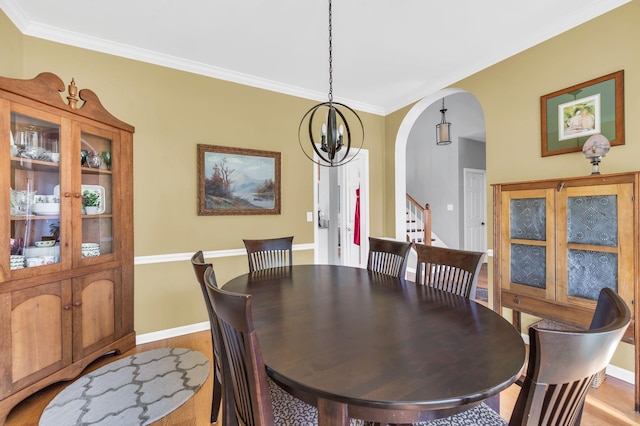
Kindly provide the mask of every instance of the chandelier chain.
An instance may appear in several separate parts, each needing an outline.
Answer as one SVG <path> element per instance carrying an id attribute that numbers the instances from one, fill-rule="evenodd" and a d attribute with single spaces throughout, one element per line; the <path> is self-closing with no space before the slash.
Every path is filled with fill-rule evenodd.
<path id="1" fill-rule="evenodd" d="M 345 164 L 353 160 L 362 147 L 364 140 L 364 127 L 362 121 L 355 110 L 339 102 L 333 103 L 333 71 L 332 0 L 328 0 L 328 19 L 329 81 L 328 102 L 319 103 L 307 111 L 300 122 L 298 130 L 298 140 L 304 154 L 308 159 L 320 166 L 333 167 Z M 361 134 L 358 146 L 352 146 L 352 129 Z M 351 121 L 355 120 L 356 127 L 352 128 L 347 121 L 347 116 Z"/>
<path id="2" fill-rule="evenodd" d="M 333 79 L 332 74 L 333 70 L 332 61 L 332 4 L 331 0 L 329 0 L 329 28 L 328 26 L 329 32 L 329 88 L 328 99 L 331 104 L 333 101 Z"/>

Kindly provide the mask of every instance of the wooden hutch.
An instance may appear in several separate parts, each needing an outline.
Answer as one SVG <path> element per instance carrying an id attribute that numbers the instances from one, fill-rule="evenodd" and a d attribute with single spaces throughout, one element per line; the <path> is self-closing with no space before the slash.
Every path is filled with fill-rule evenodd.
<path id="1" fill-rule="evenodd" d="M 640 361 L 638 343 L 640 330 L 634 324 L 638 316 L 639 258 L 639 194 L 640 172 L 625 173 L 499 184 L 493 185 L 494 205 L 494 290 L 493 309 L 501 313 L 503 307 L 513 309 L 513 325 L 521 330 L 520 312 L 587 329 L 595 308 L 600 289 L 606 286 L 616 290 L 626 302 L 632 312 L 632 321 L 623 340 L 635 345 L 635 410 L 640 409 Z"/>
<path id="2" fill-rule="evenodd" d="M 67 94 L 64 82 L 54 74 L 43 73 L 31 80 L 0 78 L 0 240 L 5 241 L 0 247 L 0 422 L 4 423 L 7 415 L 14 406 L 28 396 L 52 383 L 78 377 L 89 363 L 109 352 L 125 352 L 135 346 L 133 307 L 133 136 L 134 128 L 111 115 L 91 90 L 79 90 L 72 79 Z"/>

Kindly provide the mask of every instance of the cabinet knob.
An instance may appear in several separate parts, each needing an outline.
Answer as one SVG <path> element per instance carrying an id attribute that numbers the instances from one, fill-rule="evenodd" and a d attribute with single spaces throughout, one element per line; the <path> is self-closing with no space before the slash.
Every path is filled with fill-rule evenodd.
<path id="1" fill-rule="evenodd" d="M 514 298 L 514 303 L 516 304 L 520 304 L 520 301 L 517 296 L 515 297 Z"/>
<path id="2" fill-rule="evenodd" d="M 76 192 L 75 194 L 74 192 L 74 197 L 77 198 L 81 198 L 81 194 Z"/>
<path id="3" fill-rule="evenodd" d="M 68 305 L 64 305 L 63 308 L 65 310 L 69 310 L 72 308 Z"/>
<path id="4" fill-rule="evenodd" d="M 79 307 L 82 306 L 82 303 L 80 302 L 77 302 L 73 303 L 74 308 L 75 307 Z"/>
<path id="5" fill-rule="evenodd" d="M 67 192 L 65 192 L 64 195 L 65 198 L 67 198 L 71 197 L 71 193 Z"/>

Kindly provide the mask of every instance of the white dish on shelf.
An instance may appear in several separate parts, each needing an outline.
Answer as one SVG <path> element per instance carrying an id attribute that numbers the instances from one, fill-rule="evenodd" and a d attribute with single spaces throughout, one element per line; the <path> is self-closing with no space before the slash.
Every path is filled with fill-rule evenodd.
<path id="1" fill-rule="evenodd" d="M 48 240 L 44 241 L 35 241 L 34 244 L 37 247 L 50 247 L 54 246 L 56 241 L 54 240 Z"/>
<path id="2" fill-rule="evenodd" d="M 33 214 L 40 215 L 58 215 L 60 212 L 60 203 L 35 203 L 31 206 Z"/>
<path id="3" fill-rule="evenodd" d="M 86 190 L 90 191 L 95 192 L 99 195 L 100 205 L 97 210 L 96 214 L 102 214 L 106 211 L 105 194 L 105 188 L 99 185 L 81 185 L 81 195 Z M 55 185 L 53 192 L 55 196 L 60 196 L 60 185 Z"/>

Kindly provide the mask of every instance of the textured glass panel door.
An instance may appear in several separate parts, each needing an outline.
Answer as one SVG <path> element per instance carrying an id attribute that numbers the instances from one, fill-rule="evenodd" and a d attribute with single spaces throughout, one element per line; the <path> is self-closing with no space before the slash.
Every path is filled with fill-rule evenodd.
<path id="1" fill-rule="evenodd" d="M 510 203 L 510 238 L 518 240 L 546 241 L 546 200 L 543 196 L 538 198 L 511 198 Z M 511 244 L 510 266 L 511 274 L 511 282 L 541 289 L 546 289 L 546 247 L 537 245 L 517 244 Z"/>
<path id="2" fill-rule="evenodd" d="M 568 257 L 568 296 L 582 298 L 597 301 L 601 288 L 609 287 L 618 293 L 618 257 L 617 253 L 612 253 L 583 250 L 569 250 Z"/>
<path id="3" fill-rule="evenodd" d="M 546 205 L 545 198 L 537 198 L 523 199 L 519 198 L 510 200 L 510 234 L 511 238 L 542 241 L 546 240 Z"/>
<path id="4" fill-rule="evenodd" d="M 566 303 L 576 304 L 590 309 L 594 308 L 601 288 L 608 287 L 623 295 L 628 287 L 632 289 L 634 277 L 628 271 L 633 270 L 633 220 L 625 215 L 633 215 L 633 185 L 629 183 L 620 183 L 568 188 L 559 194 L 558 210 L 562 212 L 566 211 L 566 217 L 557 220 L 567 225 L 558 227 L 558 239 L 560 243 L 557 264 L 557 300 Z M 625 295 L 625 299 L 632 300 L 632 295 Z"/>
<path id="5" fill-rule="evenodd" d="M 501 225 L 501 234 L 504 242 L 501 256 L 502 270 L 502 275 L 509 278 L 508 283 L 503 282 L 501 288 L 534 297 L 544 298 L 554 291 L 547 283 L 554 281 L 555 236 L 554 232 L 555 220 L 554 214 L 555 198 L 555 191 L 551 188 L 514 190 L 502 192 L 501 216 L 509 218 L 507 222 Z"/>
<path id="6" fill-rule="evenodd" d="M 567 238 L 569 243 L 591 244 L 615 247 L 618 243 L 618 220 L 617 195 L 603 195 L 601 196 L 592 196 L 568 197 L 567 204 Z"/>
<path id="7" fill-rule="evenodd" d="M 518 244 L 511 244 L 511 282 L 542 289 L 546 289 L 546 247 L 534 246 Z"/>

